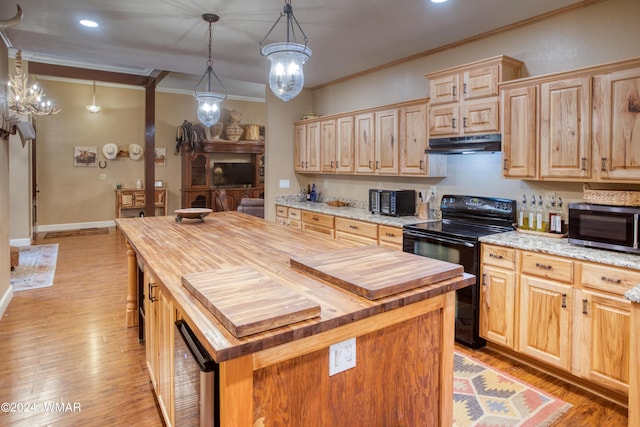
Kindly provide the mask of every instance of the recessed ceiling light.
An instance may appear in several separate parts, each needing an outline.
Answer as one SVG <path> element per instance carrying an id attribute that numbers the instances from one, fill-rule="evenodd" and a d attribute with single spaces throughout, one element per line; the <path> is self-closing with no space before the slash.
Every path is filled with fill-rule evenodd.
<path id="1" fill-rule="evenodd" d="M 431 0 L 431 2 L 436 3 L 442 3 L 448 1 L 446 0 Z"/>
<path id="2" fill-rule="evenodd" d="M 79 21 L 81 25 L 92 28 L 98 27 L 98 23 L 94 21 L 86 19 L 83 19 Z"/>

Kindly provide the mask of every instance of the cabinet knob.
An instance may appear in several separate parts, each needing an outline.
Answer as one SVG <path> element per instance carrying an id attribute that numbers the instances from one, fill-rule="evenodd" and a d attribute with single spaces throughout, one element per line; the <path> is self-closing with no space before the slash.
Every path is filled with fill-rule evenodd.
<path id="1" fill-rule="evenodd" d="M 601 170 L 602 172 L 606 172 L 607 170 L 607 159 L 606 157 L 602 157 L 601 160 Z"/>
<path id="2" fill-rule="evenodd" d="M 586 167 L 587 159 L 586 157 L 582 157 L 581 160 L 581 169 L 582 171 L 586 171 Z"/>
<path id="3" fill-rule="evenodd" d="M 424 162 L 425 161 L 421 160 L 419 162 L 419 168 L 420 170 L 424 170 Z"/>
<path id="4" fill-rule="evenodd" d="M 452 96 L 455 98 L 457 95 L 457 87 L 458 86 L 454 85 L 452 87 Z"/>
<path id="5" fill-rule="evenodd" d="M 456 118 L 452 118 L 452 129 L 456 129 Z"/>
<path id="6" fill-rule="evenodd" d="M 157 287 L 157 285 L 152 283 L 153 282 L 149 282 L 148 285 L 148 297 L 150 302 L 154 302 L 157 301 L 157 297 L 154 297 L 153 294 L 153 288 Z"/>
<path id="7" fill-rule="evenodd" d="M 567 308 L 566 300 L 567 298 L 567 294 L 565 293 L 562 294 L 562 298 L 561 307 L 563 308 Z"/>
<path id="8" fill-rule="evenodd" d="M 538 268 L 546 270 L 551 270 L 553 266 L 540 263 L 536 263 L 535 266 Z"/>
<path id="9" fill-rule="evenodd" d="M 609 283 L 617 284 L 621 284 L 622 282 L 622 280 L 620 279 L 616 279 L 605 276 L 601 276 L 601 281 Z"/>
<path id="10" fill-rule="evenodd" d="M 582 313 L 586 315 L 588 314 L 588 301 L 587 299 L 583 299 L 582 302 Z"/>

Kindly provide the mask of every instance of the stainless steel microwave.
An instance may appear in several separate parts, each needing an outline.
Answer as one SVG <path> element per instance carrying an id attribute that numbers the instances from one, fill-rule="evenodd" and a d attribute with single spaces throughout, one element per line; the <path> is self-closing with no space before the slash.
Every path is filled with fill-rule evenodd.
<path id="1" fill-rule="evenodd" d="M 639 241 L 639 229 L 640 207 L 632 207 L 601 205 L 585 203 L 569 204 L 568 222 L 568 242 L 578 245 L 612 250 L 635 254 L 640 254 Z"/>
<path id="2" fill-rule="evenodd" d="M 416 210 L 416 195 L 415 190 L 374 189 L 369 189 L 369 212 L 393 216 L 410 216 L 415 214 Z"/>

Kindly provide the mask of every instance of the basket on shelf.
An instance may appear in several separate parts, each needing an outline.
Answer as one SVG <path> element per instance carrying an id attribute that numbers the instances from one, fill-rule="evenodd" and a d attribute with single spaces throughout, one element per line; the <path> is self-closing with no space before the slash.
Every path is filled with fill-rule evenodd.
<path id="1" fill-rule="evenodd" d="M 583 187 L 583 197 L 586 202 L 603 205 L 626 206 L 640 206 L 640 191 L 616 190 L 612 190 L 592 189 L 587 183 Z"/>

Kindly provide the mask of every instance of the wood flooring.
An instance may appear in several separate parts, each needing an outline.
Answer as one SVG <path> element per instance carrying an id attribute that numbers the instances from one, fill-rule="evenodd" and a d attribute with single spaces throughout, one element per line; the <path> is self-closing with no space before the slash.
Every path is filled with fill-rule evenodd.
<path id="1" fill-rule="evenodd" d="M 0 322 L 0 402 L 10 402 L 12 412 L 0 411 L 0 426 L 119 426 L 163 426 L 153 395 L 144 359 L 144 346 L 138 343 L 137 328 L 125 328 L 125 315 L 127 271 L 125 241 L 113 227 L 108 234 L 102 235 L 36 240 L 34 244 L 59 243 L 58 263 L 53 287 L 17 292 Z M 487 349 L 475 351 L 456 346 L 459 350 L 571 403 L 573 407 L 556 422 L 554 426 L 587 426 L 622 427 L 627 425 L 627 410 L 549 375 L 545 375 Z"/>

